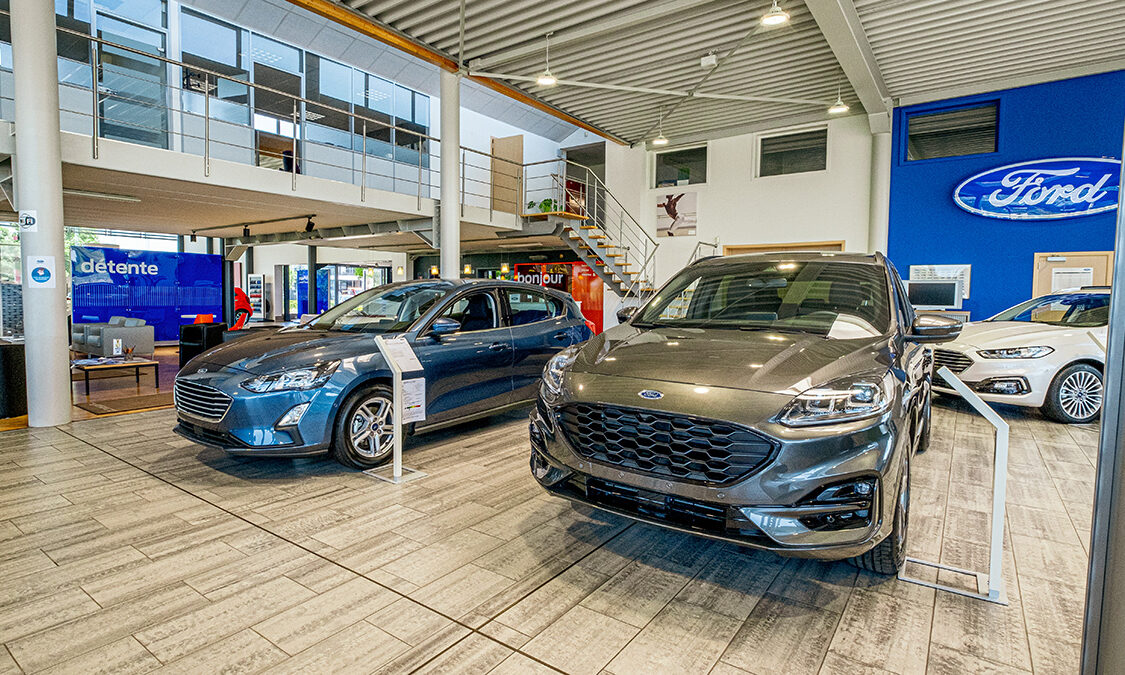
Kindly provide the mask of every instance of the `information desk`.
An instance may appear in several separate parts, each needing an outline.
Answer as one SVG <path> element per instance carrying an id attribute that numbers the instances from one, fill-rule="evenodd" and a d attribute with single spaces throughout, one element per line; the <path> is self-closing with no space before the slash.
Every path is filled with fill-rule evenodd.
<path id="1" fill-rule="evenodd" d="M 159 364 L 156 360 L 136 359 L 129 360 L 119 359 L 81 361 L 72 363 L 73 368 L 84 374 L 85 396 L 90 396 L 90 372 L 96 372 L 133 369 L 137 385 L 140 385 L 140 369 L 146 367 L 152 367 L 154 372 L 154 382 L 156 389 L 159 389 Z"/>

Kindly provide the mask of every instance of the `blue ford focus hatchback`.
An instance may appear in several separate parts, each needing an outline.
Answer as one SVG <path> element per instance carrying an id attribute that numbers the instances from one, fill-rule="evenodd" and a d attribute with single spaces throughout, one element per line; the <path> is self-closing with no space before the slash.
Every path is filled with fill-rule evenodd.
<path id="1" fill-rule="evenodd" d="M 417 354 L 426 378 L 426 420 L 412 425 L 411 431 L 425 431 L 493 414 L 534 401 L 544 364 L 561 349 L 588 340 L 593 332 L 574 301 L 565 293 L 537 286 L 493 280 L 426 280 L 394 283 L 364 292 L 297 327 L 252 334 L 220 345 L 189 361 L 176 378 L 175 394 L 179 434 L 198 443 L 224 449 L 232 454 L 291 457 L 328 453 L 347 466 L 367 469 L 389 460 L 393 446 L 392 374 L 373 341 L 376 334 L 405 336 Z"/>

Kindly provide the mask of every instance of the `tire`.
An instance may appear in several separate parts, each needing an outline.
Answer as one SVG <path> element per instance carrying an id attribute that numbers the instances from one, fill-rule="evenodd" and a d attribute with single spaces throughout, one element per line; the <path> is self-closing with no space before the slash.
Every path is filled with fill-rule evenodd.
<path id="1" fill-rule="evenodd" d="M 364 470 L 379 466 L 392 459 L 394 443 L 392 390 L 382 385 L 375 385 L 361 389 L 350 396 L 343 406 L 335 422 L 331 455 L 339 463 L 355 469 Z"/>
<path id="2" fill-rule="evenodd" d="M 847 560 L 856 567 L 882 575 L 897 575 L 905 563 L 907 542 L 910 488 L 909 462 L 907 459 L 903 468 L 896 497 L 896 504 L 892 532 L 874 547 L 865 553 Z"/>
<path id="3" fill-rule="evenodd" d="M 1104 395 L 1104 389 L 1101 372 L 1094 366 L 1083 363 L 1077 363 L 1069 366 L 1060 371 L 1052 382 L 1041 410 L 1049 419 L 1066 424 L 1078 424 L 1091 422 L 1100 416 Z"/>

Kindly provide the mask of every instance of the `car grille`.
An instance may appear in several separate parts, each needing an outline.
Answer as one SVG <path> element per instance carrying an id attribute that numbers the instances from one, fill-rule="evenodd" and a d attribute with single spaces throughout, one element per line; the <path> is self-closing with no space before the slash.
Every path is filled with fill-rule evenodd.
<path id="1" fill-rule="evenodd" d="M 566 404 L 560 410 L 559 420 L 569 443 L 581 455 L 592 460 L 660 477 L 711 485 L 734 482 L 763 466 L 772 454 L 773 444 L 750 429 L 732 423 L 664 412 L 594 404 Z"/>
<path id="2" fill-rule="evenodd" d="M 217 421 L 223 418 L 232 403 L 232 398 L 226 394 L 213 387 L 182 379 L 177 378 L 174 385 L 175 402 L 177 410 L 201 419 L 212 421 Z"/>
<path id="3" fill-rule="evenodd" d="M 934 372 L 943 367 L 948 367 L 951 372 L 960 373 L 973 364 L 973 360 L 968 356 L 962 353 L 953 350 L 939 349 L 933 349 Z"/>
<path id="4" fill-rule="evenodd" d="M 223 448 L 231 448 L 244 447 L 244 444 L 231 435 L 227 433 L 210 429 L 181 420 L 178 429 L 186 436 L 192 440 L 200 444 Z"/>

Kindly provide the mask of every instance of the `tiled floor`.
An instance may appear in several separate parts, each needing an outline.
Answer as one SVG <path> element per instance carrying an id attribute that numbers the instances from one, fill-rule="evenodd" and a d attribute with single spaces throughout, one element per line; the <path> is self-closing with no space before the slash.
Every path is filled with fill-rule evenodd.
<path id="1" fill-rule="evenodd" d="M 189 444 L 171 433 L 171 410 L 81 421 L 59 429 L 13 431 L 0 434 L 0 671 L 13 672 L 312 672 L 601 673 L 884 673 L 1073 672 L 1077 669 L 1097 431 L 1092 427 L 1064 427 L 1013 410 L 1004 413 L 1013 422 L 1005 574 L 1010 605 L 1005 607 L 859 572 L 846 564 L 790 560 L 676 534 L 574 507 L 543 494 L 527 472 L 526 418 L 516 414 L 411 441 L 406 461 L 430 476 L 398 487 L 322 460 L 247 461 Z M 941 402 L 935 410 L 935 445 L 915 460 L 911 542 L 915 555 L 982 570 L 986 567 L 991 475 L 989 428 L 957 402 Z"/>

